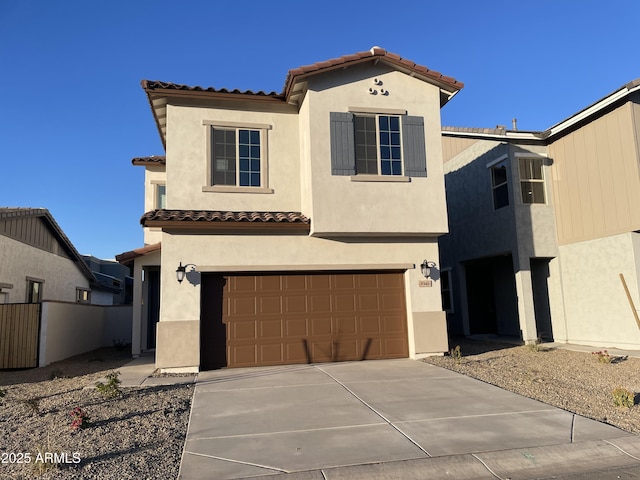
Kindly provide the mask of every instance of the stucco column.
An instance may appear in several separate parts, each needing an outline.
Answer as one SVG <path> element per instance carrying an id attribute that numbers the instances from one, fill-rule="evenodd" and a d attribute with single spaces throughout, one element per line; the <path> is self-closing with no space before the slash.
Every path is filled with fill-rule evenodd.
<path id="1" fill-rule="evenodd" d="M 133 276 L 134 280 L 133 287 L 133 297 L 132 320 L 132 355 L 137 358 L 141 352 L 141 335 L 142 313 L 143 304 L 142 299 L 142 266 L 140 261 L 134 261 L 134 272 Z"/>
<path id="2" fill-rule="evenodd" d="M 520 270 L 515 272 L 515 280 L 518 303 L 518 309 L 519 323 L 522 334 L 522 339 L 526 342 L 536 341 L 537 337 L 537 333 L 533 295 L 533 290 L 532 279 L 530 270 Z"/>

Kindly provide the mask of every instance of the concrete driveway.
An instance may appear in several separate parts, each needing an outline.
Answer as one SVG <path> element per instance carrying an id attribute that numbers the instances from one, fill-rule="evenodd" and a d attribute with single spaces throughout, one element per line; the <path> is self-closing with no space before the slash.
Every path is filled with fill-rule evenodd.
<path id="1" fill-rule="evenodd" d="M 593 471 L 598 469 L 640 466 L 640 438 L 608 425 L 584 418 L 444 369 L 417 361 L 405 359 L 221 370 L 198 374 L 180 473 L 181 479 L 285 478 L 289 480 L 355 478 L 369 479 L 384 478 L 530 478 Z"/>

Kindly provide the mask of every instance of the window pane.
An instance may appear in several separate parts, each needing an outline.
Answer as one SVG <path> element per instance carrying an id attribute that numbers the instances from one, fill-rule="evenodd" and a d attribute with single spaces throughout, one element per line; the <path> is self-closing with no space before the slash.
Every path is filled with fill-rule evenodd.
<path id="1" fill-rule="evenodd" d="M 393 117 L 389 117 L 390 127 L 391 130 L 394 131 L 399 131 L 399 117 L 395 116 L 391 116 Z"/>
<path id="2" fill-rule="evenodd" d="M 236 185 L 236 177 L 235 173 L 236 169 L 236 134 L 235 130 L 213 129 L 213 149 L 212 170 L 213 168 L 212 183 L 215 185 Z"/>
<path id="3" fill-rule="evenodd" d="M 249 130 L 239 130 L 238 134 L 239 136 L 239 144 L 249 144 Z"/>
<path id="4" fill-rule="evenodd" d="M 245 158 L 249 157 L 250 149 L 249 150 L 249 145 L 241 144 L 240 143 L 238 150 L 238 154 L 240 158 Z"/>
<path id="5" fill-rule="evenodd" d="M 379 123 L 380 129 L 381 131 L 390 129 L 389 128 L 389 117 L 387 116 L 380 116 L 379 119 Z"/>
<path id="6" fill-rule="evenodd" d="M 402 173 L 402 166 L 400 161 L 393 161 L 392 164 L 392 175 L 401 175 Z"/>
<path id="7" fill-rule="evenodd" d="M 541 204 L 545 203 L 544 186 L 543 182 L 521 182 L 522 194 L 522 199 L 523 203 L 527 204 L 531 204 L 536 203 Z"/>
<path id="8" fill-rule="evenodd" d="M 391 148 L 391 155 L 394 160 L 400 160 L 401 158 L 401 151 L 400 147 L 395 147 L 395 146 Z"/>
<path id="9" fill-rule="evenodd" d="M 380 141 L 381 145 L 390 145 L 390 133 L 386 131 L 381 131 L 380 134 Z"/>
<path id="10" fill-rule="evenodd" d="M 502 164 L 501 165 L 497 165 L 491 168 L 492 178 L 492 186 L 494 187 L 498 186 L 507 182 L 507 176 L 506 165 Z"/>
<path id="11" fill-rule="evenodd" d="M 391 161 L 387 160 L 382 160 L 381 163 L 381 174 L 384 175 L 391 175 Z"/>
<path id="12" fill-rule="evenodd" d="M 398 132 L 392 132 L 391 135 L 391 145 L 398 146 L 400 145 L 400 133 Z"/>
<path id="13" fill-rule="evenodd" d="M 250 136 L 251 144 L 255 145 L 259 145 L 260 143 L 260 131 L 256 130 L 251 130 L 250 132 Z"/>
<path id="14" fill-rule="evenodd" d="M 260 174 L 258 173 L 253 173 L 255 172 L 251 173 L 251 186 L 255 186 L 256 187 L 260 186 Z"/>
<path id="15" fill-rule="evenodd" d="M 387 146 L 381 146 L 380 151 L 380 156 L 382 160 L 386 160 L 391 158 L 391 149 Z"/>
<path id="16" fill-rule="evenodd" d="M 157 185 L 156 188 L 156 204 L 155 208 L 163 209 L 166 208 L 166 185 Z"/>
<path id="17" fill-rule="evenodd" d="M 494 188 L 493 192 L 494 202 L 494 209 L 498 209 L 509 205 L 508 192 L 508 187 L 506 183 L 498 187 Z"/>
<path id="18" fill-rule="evenodd" d="M 249 171 L 249 159 L 247 158 L 240 158 L 239 164 L 240 166 L 240 171 Z"/>
<path id="19" fill-rule="evenodd" d="M 240 186 L 250 186 L 249 182 L 250 176 L 251 175 L 247 172 L 240 172 Z"/>

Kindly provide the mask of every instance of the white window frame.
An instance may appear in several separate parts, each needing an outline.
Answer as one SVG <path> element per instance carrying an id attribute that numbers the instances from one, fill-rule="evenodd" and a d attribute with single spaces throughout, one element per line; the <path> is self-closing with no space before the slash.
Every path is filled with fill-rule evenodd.
<path id="1" fill-rule="evenodd" d="M 25 303 L 41 303 L 43 299 L 43 293 L 44 283 L 45 283 L 43 279 L 31 277 L 26 277 L 26 292 Z M 32 293 L 34 284 L 39 284 L 38 291 L 38 296 L 37 301 L 33 301 Z"/>
<path id="2" fill-rule="evenodd" d="M 235 122 L 224 122 L 208 120 L 204 120 L 202 123 L 206 131 L 205 135 L 206 145 L 205 150 L 207 159 L 206 165 L 205 185 L 201 188 L 203 192 L 234 193 L 264 193 L 268 194 L 275 193 L 273 189 L 268 187 L 268 131 L 272 129 L 271 124 L 266 124 Z M 228 130 L 236 130 L 236 185 L 213 185 L 213 129 Z M 238 130 L 256 130 L 260 132 L 260 187 L 244 186 L 238 186 L 239 179 L 238 137 Z"/>
<path id="3" fill-rule="evenodd" d="M 166 209 L 166 182 L 154 182 L 154 209 Z M 161 196 L 160 192 L 161 188 L 164 188 L 164 205 L 162 205 Z"/>
<path id="4" fill-rule="evenodd" d="M 86 304 L 90 304 L 91 298 L 91 291 L 88 289 L 80 287 L 76 287 L 76 303 Z"/>

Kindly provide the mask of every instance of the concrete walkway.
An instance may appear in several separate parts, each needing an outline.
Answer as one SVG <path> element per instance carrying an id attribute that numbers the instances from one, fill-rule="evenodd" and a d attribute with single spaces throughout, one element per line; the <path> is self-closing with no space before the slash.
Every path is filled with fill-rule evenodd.
<path id="1" fill-rule="evenodd" d="M 454 478 L 458 479 L 537 478 L 625 467 L 640 468 L 640 438 L 608 425 L 584 418 L 450 371 L 417 361 L 394 360 L 220 370 L 200 373 L 197 378 L 180 474 L 183 480 L 207 478 L 226 479 L 248 478 L 297 480 Z"/>

